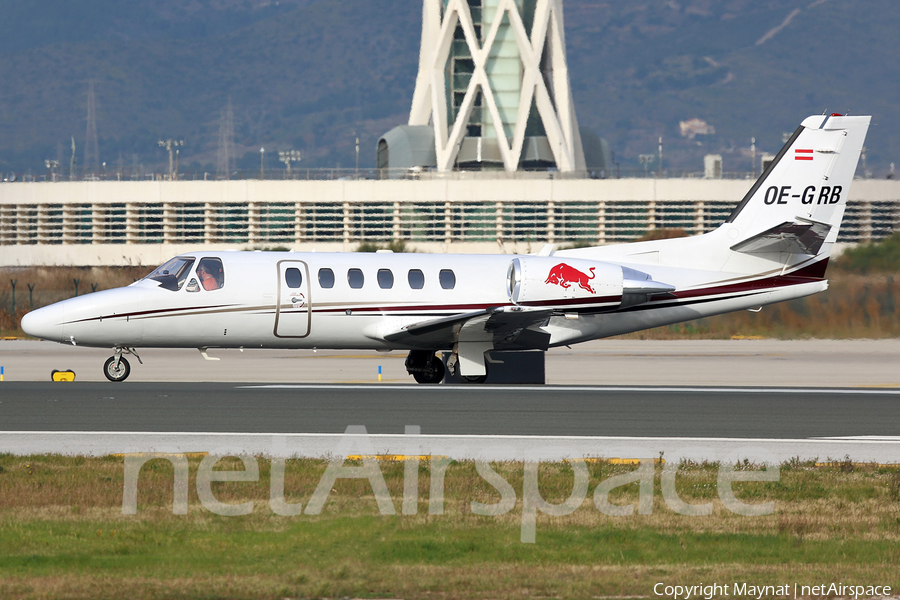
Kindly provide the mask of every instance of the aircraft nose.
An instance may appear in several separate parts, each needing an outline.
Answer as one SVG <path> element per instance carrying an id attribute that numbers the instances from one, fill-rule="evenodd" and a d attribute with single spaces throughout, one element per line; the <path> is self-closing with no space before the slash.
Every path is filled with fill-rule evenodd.
<path id="1" fill-rule="evenodd" d="M 24 332 L 33 337 L 59 342 L 63 341 L 63 332 L 64 310 L 60 303 L 37 309 L 26 314 L 21 321 L 21 326 Z"/>

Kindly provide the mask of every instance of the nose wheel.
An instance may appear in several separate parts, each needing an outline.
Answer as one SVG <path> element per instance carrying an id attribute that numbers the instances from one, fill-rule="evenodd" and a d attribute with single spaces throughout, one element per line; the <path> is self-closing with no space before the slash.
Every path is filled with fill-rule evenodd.
<path id="1" fill-rule="evenodd" d="M 116 357 L 110 357 L 105 362 L 103 370 L 104 374 L 109 381 L 116 382 L 124 381 L 130 375 L 130 363 L 124 358 L 120 357 L 118 360 L 118 364 L 116 364 Z"/>
<path id="2" fill-rule="evenodd" d="M 130 374 L 130 363 L 121 355 L 124 353 L 130 354 L 136 357 L 142 365 L 142 360 L 133 348 L 128 348 L 118 347 L 114 349 L 115 354 L 106 360 L 103 369 L 104 374 L 109 381 L 114 382 L 120 382 L 125 380 Z"/>

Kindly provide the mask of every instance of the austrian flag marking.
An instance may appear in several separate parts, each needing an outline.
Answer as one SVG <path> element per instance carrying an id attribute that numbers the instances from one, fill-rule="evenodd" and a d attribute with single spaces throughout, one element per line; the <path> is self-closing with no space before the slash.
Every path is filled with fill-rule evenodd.
<path id="1" fill-rule="evenodd" d="M 812 149 L 795 149 L 795 160 L 809 160 L 809 161 L 813 160 L 813 156 L 814 150 Z"/>

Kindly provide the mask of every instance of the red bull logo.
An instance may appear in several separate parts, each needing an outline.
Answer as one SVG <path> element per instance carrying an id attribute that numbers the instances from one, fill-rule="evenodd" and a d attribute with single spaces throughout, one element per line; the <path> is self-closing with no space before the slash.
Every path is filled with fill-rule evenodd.
<path id="1" fill-rule="evenodd" d="M 565 263 L 560 263 L 552 268 L 549 273 L 545 283 L 550 284 L 555 284 L 567 289 L 573 284 L 577 284 L 581 288 L 592 294 L 596 294 L 594 290 L 588 282 L 595 278 L 594 267 L 589 268 L 591 273 L 590 277 L 586 274 Z"/>

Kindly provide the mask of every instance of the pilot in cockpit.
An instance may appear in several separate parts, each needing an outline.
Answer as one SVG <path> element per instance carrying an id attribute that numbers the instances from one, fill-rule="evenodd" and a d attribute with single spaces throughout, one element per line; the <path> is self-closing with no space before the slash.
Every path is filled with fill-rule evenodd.
<path id="1" fill-rule="evenodd" d="M 197 270 L 197 274 L 200 279 L 200 282 L 204 290 L 215 290 L 222 287 L 224 279 L 220 260 L 214 259 L 202 259 L 199 264 Z"/>

